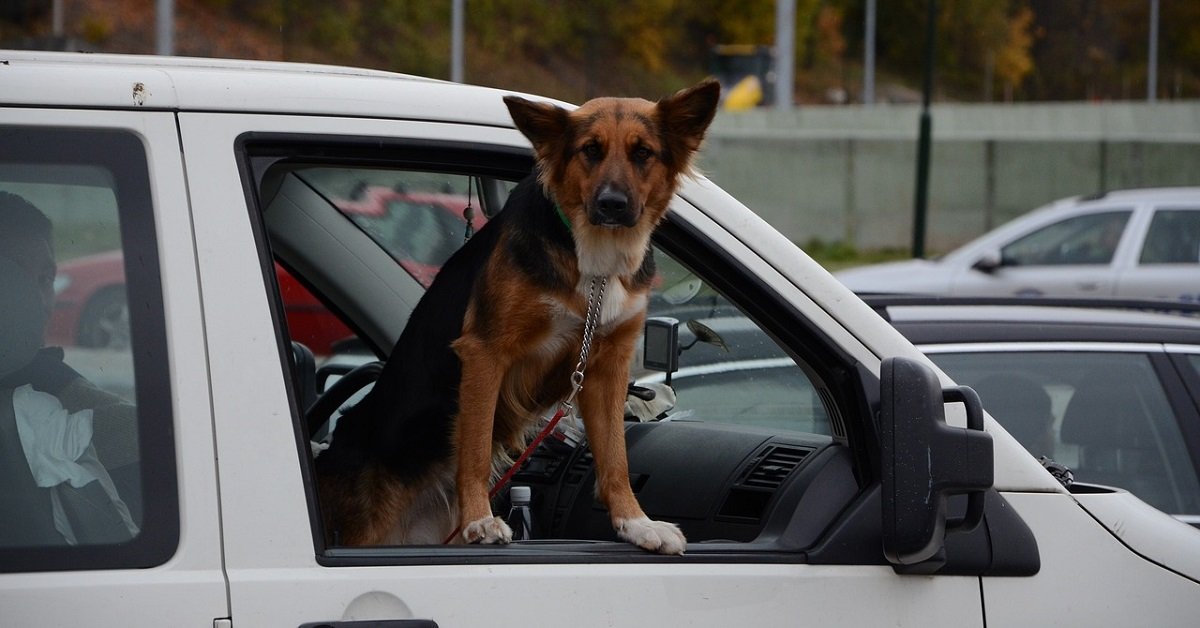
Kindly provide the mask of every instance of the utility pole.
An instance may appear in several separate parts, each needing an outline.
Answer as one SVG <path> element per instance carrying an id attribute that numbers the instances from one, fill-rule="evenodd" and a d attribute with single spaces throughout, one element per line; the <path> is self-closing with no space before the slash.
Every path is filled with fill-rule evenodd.
<path id="1" fill-rule="evenodd" d="M 876 0 L 866 0 L 865 14 L 864 53 L 864 68 L 862 104 L 873 104 L 875 100 L 875 45 L 876 23 Z"/>
<path id="2" fill-rule="evenodd" d="M 452 24 L 451 81 L 461 84 L 464 80 L 464 28 L 465 0 L 453 0 L 452 7 Z"/>
<path id="3" fill-rule="evenodd" d="M 1147 83 L 1147 101 L 1151 103 L 1156 102 L 1157 82 L 1157 64 L 1159 29 L 1159 0 L 1150 0 L 1150 18 L 1148 52 Z"/>
<path id="4" fill-rule="evenodd" d="M 912 253 L 913 258 L 923 258 L 925 254 L 925 243 L 931 135 L 931 118 L 929 110 L 932 87 L 936 16 L 937 8 L 936 0 L 928 0 L 922 100 L 918 143 L 917 166 Z"/>
<path id="5" fill-rule="evenodd" d="M 174 0 L 156 0 L 156 55 L 170 56 L 175 54 L 174 39 L 174 31 L 175 11 Z"/>
<path id="6" fill-rule="evenodd" d="M 776 0 L 775 74 L 775 108 L 784 111 L 792 109 L 794 75 L 795 43 L 794 39 L 795 29 L 795 0 Z"/>
<path id="7" fill-rule="evenodd" d="M 65 30 L 64 25 L 63 4 L 63 0 L 52 0 L 52 34 L 56 39 L 60 39 L 64 36 Z"/>

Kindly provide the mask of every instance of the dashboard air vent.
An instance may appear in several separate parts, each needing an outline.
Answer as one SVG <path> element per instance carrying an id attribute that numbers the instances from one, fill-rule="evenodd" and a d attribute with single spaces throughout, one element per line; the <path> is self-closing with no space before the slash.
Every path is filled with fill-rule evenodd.
<path id="1" fill-rule="evenodd" d="M 778 488 L 788 476 L 810 452 L 811 450 L 780 446 L 774 446 L 765 451 L 741 484 L 748 487 L 771 489 Z"/>

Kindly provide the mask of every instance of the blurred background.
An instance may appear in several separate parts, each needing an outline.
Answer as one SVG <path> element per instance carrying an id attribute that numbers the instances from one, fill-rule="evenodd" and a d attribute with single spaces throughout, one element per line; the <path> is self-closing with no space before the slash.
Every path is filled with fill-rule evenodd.
<path id="1" fill-rule="evenodd" d="M 712 74 L 723 80 L 726 98 L 700 162 L 704 173 L 831 267 L 912 254 L 920 125 L 923 110 L 931 122 L 924 256 L 942 252 L 1053 199 L 1119 188 L 1200 184 L 1200 2 L 1194 0 L 597 0 L 1 0 L 0 47 L 281 60 L 342 64 L 457 80 L 579 102 L 596 95 L 633 95 L 655 99 Z M 924 80 L 929 76 L 929 108 L 922 106 Z"/>

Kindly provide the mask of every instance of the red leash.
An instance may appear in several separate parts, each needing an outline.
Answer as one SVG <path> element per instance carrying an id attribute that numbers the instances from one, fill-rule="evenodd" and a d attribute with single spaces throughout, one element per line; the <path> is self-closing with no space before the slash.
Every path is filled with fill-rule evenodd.
<path id="1" fill-rule="evenodd" d="M 533 440 L 521 455 L 501 478 L 497 482 L 489 492 L 489 499 L 495 497 L 511 480 L 513 476 L 517 473 L 524 463 L 541 443 L 554 429 L 565 413 L 565 406 L 560 404 L 559 409 L 548 423 Z"/>
<path id="2" fill-rule="evenodd" d="M 568 404 L 564 402 L 547 424 L 531 442 L 514 463 L 496 483 L 489 492 L 489 499 L 494 498 L 511 480 L 520 469 L 524 463 L 544 440 L 554 429 L 565 414 Z M 449 544 L 463 530 L 460 524 L 442 543 Z"/>

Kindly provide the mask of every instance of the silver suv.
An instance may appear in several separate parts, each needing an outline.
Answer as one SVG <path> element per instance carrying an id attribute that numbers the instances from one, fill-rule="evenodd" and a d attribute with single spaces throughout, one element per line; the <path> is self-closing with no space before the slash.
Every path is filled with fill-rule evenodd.
<path id="1" fill-rule="evenodd" d="M 978 296 L 1044 296 L 1161 298 L 1200 303 L 1200 187 L 1125 190 L 1060 200 L 1024 215 L 935 260 L 911 260 L 859 267 L 836 274 L 837 278 L 856 293 L 948 294 Z"/>

